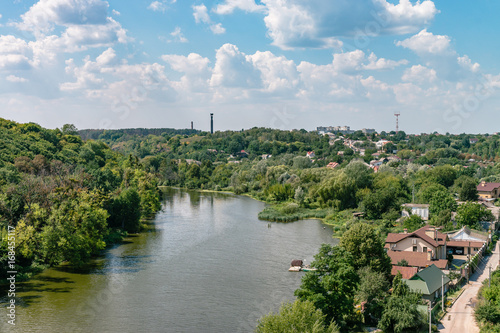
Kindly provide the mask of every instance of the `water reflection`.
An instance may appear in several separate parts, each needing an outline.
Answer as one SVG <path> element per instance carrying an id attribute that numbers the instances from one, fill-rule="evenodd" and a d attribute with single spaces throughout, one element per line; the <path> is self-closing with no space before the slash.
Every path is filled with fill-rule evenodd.
<path id="1" fill-rule="evenodd" d="M 18 316 L 20 324 L 12 332 L 165 332 L 167 327 L 170 332 L 252 332 L 258 318 L 272 310 L 277 310 L 282 301 L 293 299 L 293 291 L 299 286 L 302 273 L 289 273 L 287 269 L 291 260 L 299 258 L 309 262 L 323 242 L 333 243 L 331 227 L 324 228 L 318 221 L 300 221 L 288 224 L 274 224 L 269 229 L 266 222 L 257 220 L 257 213 L 264 208 L 264 204 L 249 198 L 219 193 L 197 192 L 174 189 L 164 189 L 163 210 L 149 223 L 150 231 L 129 237 L 122 245 L 114 247 L 105 252 L 103 257 L 80 269 L 64 265 L 45 271 L 20 289 Z M 6 312 L 3 307 L 0 316 Z"/>

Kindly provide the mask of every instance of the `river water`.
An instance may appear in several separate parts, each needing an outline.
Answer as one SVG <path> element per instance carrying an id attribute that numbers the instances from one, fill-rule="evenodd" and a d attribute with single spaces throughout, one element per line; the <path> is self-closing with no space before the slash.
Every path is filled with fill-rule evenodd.
<path id="1" fill-rule="evenodd" d="M 286 224 L 270 223 L 258 220 L 257 215 L 264 207 L 263 203 L 245 197 L 219 193 L 205 193 L 165 188 L 163 208 L 149 224 L 149 230 L 137 236 L 127 238 L 125 243 L 108 250 L 88 267 L 77 272 L 64 265 L 47 270 L 28 282 L 17 284 L 16 313 L 16 326 L 7 325 L 6 297 L 2 297 L 0 332 L 229 332 L 253 332 L 258 318 L 272 310 L 276 311 L 283 301 L 294 299 L 293 292 L 300 284 L 302 273 L 287 272 L 291 259 L 305 259 L 309 264 L 322 243 L 337 243 L 332 237 L 332 229 L 316 220 L 307 220 Z"/>

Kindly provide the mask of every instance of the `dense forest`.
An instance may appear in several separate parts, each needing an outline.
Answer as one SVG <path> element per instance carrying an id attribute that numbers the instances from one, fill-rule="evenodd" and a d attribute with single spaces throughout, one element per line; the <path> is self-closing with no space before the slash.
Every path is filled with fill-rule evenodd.
<path id="1" fill-rule="evenodd" d="M 15 260 L 20 280 L 44 267 L 66 261 L 78 267 L 107 246 L 120 239 L 126 232 L 138 232 L 141 228 L 141 219 L 153 214 L 161 207 L 156 177 L 144 169 L 138 158 L 123 155 L 108 148 L 104 143 L 91 140 L 83 142 L 73 125 L 66 125 L 61 129 L 50 130 L 33 123 L 22 124 L 0 119 L 0 231 L 3 239 L 0 245 L 2 267 L 7 267 L 8 253 L 8 226 L 15 228 Z M 0 278 L 5 278 L 6 270 L 2 270 Z"/>

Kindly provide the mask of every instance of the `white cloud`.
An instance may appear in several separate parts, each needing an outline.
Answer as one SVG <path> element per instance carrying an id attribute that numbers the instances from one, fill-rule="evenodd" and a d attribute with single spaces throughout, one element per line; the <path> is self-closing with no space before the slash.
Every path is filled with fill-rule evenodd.
<path id="1" fill-rule="evenodd" d="M 384 34 L 403 34 L 417 31 L 430 22 L 438 12 L 432 1 L 427 0 L 413 5 L 407 0 L 402 0 L 396 5 L 389 3 L 385 0 L 365 0 L 349 1 L 313 0 L 305 2 L 300 0 L 261 0 L 266 7 L 267 14 L 264 20 L 267 27 L 269 36 L 273 39 L 273 44 L 283 49 L 298 48 L 328 48 L 340 46 L 339 37 L 357 38 L 361 36 L 374 36 Z"/>
<path id="2" fill-rule="evenodd" d="M 467 55 L 460 56 L 452 46 L 450 38 L 445 35 L 435 35 L 425 29 L 417 34 L 402 41 L 396 42 L 396 45 L 409 49 L 419 55 L 427 67 L 433 68 L 438 77 L 446 80 L 455 81 L 459 80 L 478 72 L 480 67 L 478 63 L 473 63 Z"/>
<path id="3" fill-rule="evenodd" d="M 21 83 L 28 82 L 28 80 L 24 78 L 13 75 L 10 75 L 6 77 L 6 80 L 13 83 Z"/>
<path id="4" fill-rule="evenodd" d="M 116 16 L 120 16 L 122 14 L 120 12 L 114 9 L 112 10 L 112 14 Z"/>
<path id="5" fill-rule="evenodd" d="M 216 62 L 210 82 L 210 86 L 221 86 L 233 88 L 254 88 L 259 86 L 260 80 L 260 74 L 254 67 L 250 59 L 234 45 L 230 44 L 225 44 L 217 50 L 216 57 Z"/>
<path id="6" fill-rule="evenodd" d="M 208 10 L 206 6 L 204 4 L 200 4 L 202 5 L 193 6 L 193 14 L 196 23 L 204 23 L 208 24 L 212 22 L 208 14 Z"/>
<path id="7" fill-rule="evenodd" d="M 25 14 L 21 15 L 22 22 L 17 24 L 18 28 L 35 32 L 47 33 L 53 30 L 56 25 L 64 26 L 77 25 L 101 25 L 107 23 L 107 10 L 109 5 L 106 1 L 96 0 L 40 0 L 29 9 Z"/>
<path id="8" fill-rule="evenodd" d="M 464 68 L 469 70 L 474 73 L 479 71 L 480 67 L 481 66 L 477 63 L 472 63 L 471 59 L 466 55 L 462 56 L 464 57 L 458 57 L 457 60 L 458 60 L 458 64 Z"/>
<path id="9" fill-rule="evenodd" d="M 437 81 L 437 75 L 435 70 L 421 65 L 415 65 L 410 68 L 406 69 L 401 79 L 406 82 L 411 82 L 419 84 L 430 83 Z"/>
<path id="10" fill-rule="evenodd" d="M 23 40 L 11 35 L 0 35 L 0 69 L 6 70 L 23 69 L 27 69 L 31 67 L 31 63 L 29 57 L 31 57 L 32 52 L 28 44 Z"/>
<path id="11" fill-rule="evenodd" d="M 165 75 L 163 66 L 156 63 L 150 64 L 147 63 L 132 65 L 123 60 L 119 61 L 113 49 L 107 49 L 93 61 L 87 56 L 84 60 L 82 66 L 77 66 L 74 59 L 70 59 L 66 61 L 66 74 L 75 78 L 75 81 L 69 82 L 65 82 L 59 85 L 60 91 L 67 93 L 82 94 L 89 100 L 100 100 L 110 103 L 115 107 L 123 104 L 132 109 L 137 103 L 146 101 L 154 92 L 159 90 L 168 89 L 168 81 Z"/>
<path id="12" fill-rule="evenodd" d="M 300 82 L 299 77 L 299 73 L 294 62 L 285 58 L 284 56 L 276 56 L 269 51 L 263 52 L 258 52 L 248 57 L 252 62 L 255 68 L 261 72 L 261 77 L 263 89 L 268 92 L 289 92 L 298 87 Z"/>
<path id="13" fill-rule="evenodd" d="M 163 12 L 167 9 L 166 5 L 162 2 L 158 1 L 154 1 L 146 8 L 155 11 L 159 11 Z"/>
<path id="14" fill-rule="evenodd" d="M 35 40 L 28 43 L 33 55 L 31 62 L 32 66 L 40 66 L 46 63 L 53 63 L 57 61 L 60 54 L 77 52 L 100 47 L 109 47 L 117 43 L 126 43 L 132 40 L 120 24 L 108 15 L 108 2 L 100 0 L 40 0 L 29 9 L 25 14 L 21 15 L 21 22 L 11 24 L 22 30 L 34 32 Z"/>
<path id="15" fill-rule="evenodd" d="M 180 27 L 176 27 L 173 32 L 170 33 L 171 36 L 174 37 L 175 41 L 177 41 L 181 43 L 187 43 L 188 41 L 186 37 L 182 34 L 181 29 Z"/>
<path id="16" fill-rule="evenodd" d="M 163 55 L 161 58 L 170 65 L 171 68 L 176 71 L 185 74 L 180 80 L 179 82 L 173 82 L 171 83 L 174 88 L 189 95 L 190 92 L 209 92 L 209 81 L 213 70 L 209 66 L 210 62 L 208 58 L 201 57 L 199 54 L 191 53 L 186 57 L 181 55 Z"/>
<path id="17" fill-rule="evenodd" d="M 257 5 L 254 0 L 225 0 L 225 2 L 217 6 L 214 10 L 214 12 L 221 15 L 230 14 L 236 9 L 239 9 L 248 12 L 260 12 L 265 10 L 265 6 L 261 5 Z"/>
<path id="18" fill-rule="evenodd" d="M 225 33 L 225 29 L 222 25 L 221 23 L 213 23 L 213 22 L 209 16 L 207 7 L 203 4 L 195 6 L 195 5 L 192 6 L 193 10 L 193 14 L 196 23 L 201 23 L 208 24 L 210 27 L 211 31 L 215 34 L 221 34 Z"/>
<path id="19" fill-rule="evenodd" d="M 424 29 L 417 34 L 411 37 L 402 41 L 399 41 L 395 44 L 398 46 L 402 46 L 411 50 L 418 54 L 447 54 L 454 53 L 450 45 L 450 40 L 448 36 L 442 35 L 435 35 L 425 29 Z"/>
<path id="20" fill-rule="evenodd" d="M 212 24 L 210 27 L 211 31 L 215 34 L 221 34 L 225 33 L 226 30 L 225 29 L 220 22 L 216 24 Z"/>

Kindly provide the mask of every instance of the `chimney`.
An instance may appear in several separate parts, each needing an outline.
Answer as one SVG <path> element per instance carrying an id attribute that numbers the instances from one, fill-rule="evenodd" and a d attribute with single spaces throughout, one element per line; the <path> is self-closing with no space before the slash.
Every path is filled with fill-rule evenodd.
<path id="1" fill-rule="evenodd" d="M 429 250 L 427 252 L 427 261 L 431 261 L 432 259 L 432 252 L 433 251 Z"/>
<path id="2" fill-rule="evenodd" d="M 482 181 L 481 184 L 482 187 L 485 187 L 486 186 L 486 182 L 484 181 Z"/>
<path id="3" fill-rule="evenodd" d="M 404 228 L 403 233 L 406 234 L 408 233 L 408 229 L 406 228 Z"/>
<path id="4" fill-rule="evenodd" d="M 213 113 L 210 113 L 211 121 L 211 134 L 213 134 Z"/>
<path id="5" fill-rule="evenodd" d="M 438 241 L 438 232 L 436 228 L 434 231 L 435 236 L 434 237 L 435 240 Z"/>
<path id="6" fill-rule="evenodd" d="M 435 228 L 431 226 L 430 226 L 425 230 L 425 234 L 432 239 L 435 239 Z"/>

